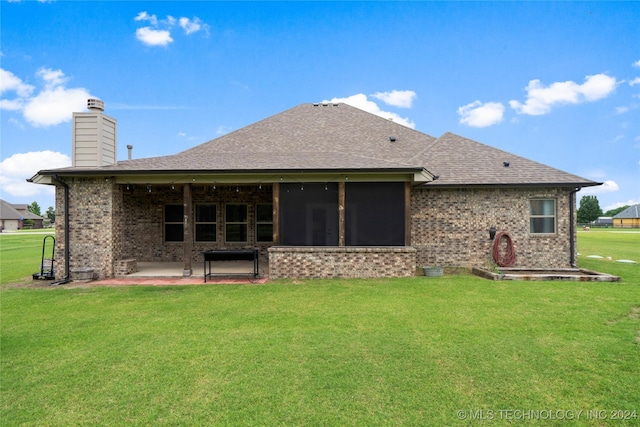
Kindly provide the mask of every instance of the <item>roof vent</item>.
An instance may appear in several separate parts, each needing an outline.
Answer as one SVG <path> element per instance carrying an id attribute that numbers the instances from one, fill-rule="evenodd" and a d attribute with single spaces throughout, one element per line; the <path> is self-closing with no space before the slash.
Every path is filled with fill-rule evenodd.
<path id="1" fill-rule="evenodd" d="M 394 136 L 390 136 L 389 138 L 390 142 L 396 142 L 397 138 Z"/>
<path id="2" fill-rule="evenodd" d="M 511 164 L 507 161 L 504 161 L 503 164 L 504 167 L 509 167 L 510 165 Z"/>
<path id="3" fill-rule="evenodd" d="M 87 108 L 92 111 L 104 111 L 104 102 L 101 100 L 93 98 L 91 98 L 87 100 Z"/>

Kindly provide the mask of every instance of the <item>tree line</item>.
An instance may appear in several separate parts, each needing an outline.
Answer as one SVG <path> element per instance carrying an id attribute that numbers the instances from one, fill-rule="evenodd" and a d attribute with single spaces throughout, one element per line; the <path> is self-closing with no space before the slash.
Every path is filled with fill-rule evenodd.
<path id="1" fill-rule="evenodd" d="M 628 205 L 613 209 L 611 209 L 603 213 L 599 205 L 597 197 L 592 195 L 586 195 L 581 198 L 577 214 L 577 222 L 582 224 L 591 222 L 602 216 L 608 217 L 612 217 L 621 212 L 629 207 Z"/>
<path id="2" fill-rule="evenodd" d="M 29 212 L 42 217 L 47 218 L 51 220 L 51 222 L 55 222 L 55 218 L 56 214 L 55 210 L 52 206 L 48 207 L 44 215 L 42 215 L 40 205 L 36 202 L 38 201 L 33 201 L 28 207 Z"/>

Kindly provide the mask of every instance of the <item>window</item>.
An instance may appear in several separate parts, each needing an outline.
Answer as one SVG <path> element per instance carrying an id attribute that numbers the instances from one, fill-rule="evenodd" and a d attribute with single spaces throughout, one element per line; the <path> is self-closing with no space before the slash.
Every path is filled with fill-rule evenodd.
<path id="1" fill-rule="evenodd" d="M 216 219 L 217 209 L 215 204 L 200 204 L 195 206 L 195 240 L 198 242 L 216 242 Z"/>
<path id="2" fill-rule="evenodd" d="M 555 199 L 535 199 L 530 201 L 530 233 L 535 234 L 548 234 L 555 233 L 555 220 L 556 214 Z"/>
<path id="3" fill-rule="evenodd" d="M 228 242 L 247 242 L 247 232 L 248 228 L 247 215 L 247 205 L 243 204 L 226 204 L 225 239 Z"/>
<path id="4" fill-rule="evenodd" d="M 273 204 L 256 204 L 256 242 L 273 242 Z"/>
<path id="5" fill-rule="evenodd" d="M 166 242 L 182 242 L 184 238 L 183 218 L 184 214 L 183 205 L 165 205 L 164 212 L 164 236 Z"/>
<path id="6" fill-rule="evenodd" d="M 315 183 L 284 183 L 280 185 L 279 226 L 280 244 L 284 246 L 337 246 L 339 241 L 338 188 L 338 183 L 319 184 Z"/>
<path id="7" fill-rule="evenodd" d="M 382 183 L 357 183 L 351 182 L 345 184 L 345 237 L 347 246 L 403 246 L 405 242 L 405 207 L 404 182 Z"/>

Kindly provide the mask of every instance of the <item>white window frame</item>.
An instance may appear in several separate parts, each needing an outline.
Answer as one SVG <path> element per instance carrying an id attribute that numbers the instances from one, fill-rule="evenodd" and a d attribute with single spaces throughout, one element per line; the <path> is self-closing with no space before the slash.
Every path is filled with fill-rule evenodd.
<path id="1" fill-rule="evenodd" d="M 544 198 L 531 198 L 529 201 L 529 233 L 532 235 L 552 235 L 556 234 L 557 230 L 557 200 L 554 198 Z M 552 218 L 553 220 L 553 232 L 537 232 L 533 230 L 533 226 L 532 219 L 539 219 Z M 553 202 L 553 214 L 533 214 L 532 209 L 532 202 L 537 201 Z"/>

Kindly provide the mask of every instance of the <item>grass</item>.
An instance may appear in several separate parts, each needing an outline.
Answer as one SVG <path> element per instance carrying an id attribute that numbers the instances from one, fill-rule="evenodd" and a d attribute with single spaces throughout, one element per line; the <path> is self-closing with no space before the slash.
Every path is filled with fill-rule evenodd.
<path id="1" fill-rule="evenodd" d="M 0 234 L 0 284 L 23 282 L 30 280 L 32 274 L 40 271 L 40 264 L 42 256 L 42 243 L 45 235 L 40 234 L 36 234 L 31 230 L 17 232 Z M 48 239 L 45 257 L 51 258 L 51 239 Z M 48 229 L 44 230 L 37 230 L 40 232 L 49 232 L 53 235 L 53 229 Z"/>
<path id="2" fill-rule="evenodd" d="M 509 410 L 584 411 L 580 417 L 561 425 L 637 425 L 640 407 L 640 264 L 623 264 L 580 256 L 580 266 L 622 276 L 622 283 L 564 282 L 494 282 L 460 273 L 443 277 L 378 280 L 343 280 L 279 281 L 260 286 L 230 285 L 168 287 L 117 287 L 30 289 L 3 286 L 1 291 L 0 406 L 2 425 L 507 425 Z M 585 241 L 611 235 L 579 234 L 579 250 L 586 255 Z M 605 410 L 606 420 L 586 415 L 593 410 Z M 637 244 L 619 256 L 634 260 Z M 626 420 L 612 420 L 613 410 L 622 410 Z M 540 424 L 534 420 L 519 420 L 518 424 Z"/>

